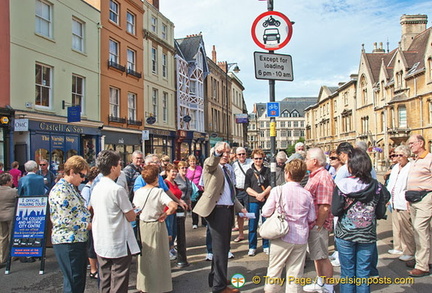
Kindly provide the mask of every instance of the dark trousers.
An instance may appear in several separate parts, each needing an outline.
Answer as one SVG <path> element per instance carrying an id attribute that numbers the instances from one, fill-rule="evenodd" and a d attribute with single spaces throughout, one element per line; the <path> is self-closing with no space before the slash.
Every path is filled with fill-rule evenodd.
<path id="1" fill-rule="evenodd" d="M 199 221 L 199 215 L 193 212 L 192 213 L 192 225 L 198 225 Z M 192 201 L 191 204 L 192 211 L 195 206 L 196 206 L 197 202 L 198 201 Z M 207 225 L 206 224 L 205 218 L 202 217 L 201 221 L 203 226 Z"/>
<path id="2" fill-rule="evenodd" d="M 87 268 L 87 242 L 78 242 L 76 243 L 54 244 L 53 246 L 59 266 L 63 274 L 63 292 L 72 293 L 77 293 L 84 292 L 85 288 Z"/>
<path id="3" fill-rule="evenodd" d="M 128 249 L 128 255 L 123 257 L 117 258 L 104 258 L 98 255 L 97 256 L 99 267 L 99 275 L 100 281 L 99 288 L 99 292 L 104 293 L 109 292 L 124 293 L 128 293 L 129 273 L 130 265 L 132 260 L 132 256 Z"/>
<path id="4" fill-rule="evenodd" d="M 208 225 L 210 230 L 212 241 L 213 258 L 211 266 L 211 269 L 208 280 L 213 292 L 220 292 L 227 287 L 227 277 L 228 257 L 229 247 L 230 249 L 231 231 L 234 220 L 233 206 L 229 208 L 216 206 L 210 215 L 206 219 Z"/>

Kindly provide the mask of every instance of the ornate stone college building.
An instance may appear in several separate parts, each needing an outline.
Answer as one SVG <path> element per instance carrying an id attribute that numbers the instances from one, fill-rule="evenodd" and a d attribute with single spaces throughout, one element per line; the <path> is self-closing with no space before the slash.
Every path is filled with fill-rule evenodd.
<path id="1" fill-rule="evenodd" d="M 367 53 L 362 49 L 358 73 L 350 76 L 350 80 L 335 87 L 322 86 L 320 90 L 317 103 L 307 108 L 305 112 L 306 120 L 306 145 L 320 147 L 327 151 L 335 149 L 340 142 L 347 141 L 353 143 L 358 140 L 366 141 L 374 165 L 377 170 L 382 170 L 386 169 L 388 153 L 390 149 L 406 141 L 411 134 L 420 134 L 424 136 L 427 142 L 427 150 L 432 151 L 432 28 L 427 28 L 427 15 L 403 15 L 400 19 L 402 30 L 401 40 L 397 48 L 389 52 L 384 50 L 381 43 L 376 44 L 372 53 Z"/>

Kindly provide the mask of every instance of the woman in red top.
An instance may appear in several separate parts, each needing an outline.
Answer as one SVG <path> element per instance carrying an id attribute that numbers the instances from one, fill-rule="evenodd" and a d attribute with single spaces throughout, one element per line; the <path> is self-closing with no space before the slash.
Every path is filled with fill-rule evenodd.
<path id="1" fill-rule="evenodd" d="M 176 213 L 168 216 L 165 220 L 167 227 L 169 239 L 170 249 L 170 260 L 174 260 L 178 257 L 174 246 L 174 241 L 177 235 L 177 228 Z M 178 187 L 177 183 L 174 180 L 178 173 L 178 167 L 173 164 L 168 164 L 165 168 L 165 170 L 167 177 L 165 181 L 170 191 L 179 199 L 180 199 L 182 195 L 182 191 Z"/>

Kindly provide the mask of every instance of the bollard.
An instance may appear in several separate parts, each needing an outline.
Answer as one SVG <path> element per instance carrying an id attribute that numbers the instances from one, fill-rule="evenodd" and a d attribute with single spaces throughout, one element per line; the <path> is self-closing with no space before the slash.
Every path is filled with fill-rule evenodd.
<path id="1" fill-rule="evenodd" d="M 185 225 L 185 210 L 180 207 L 178 207 L 177 212 L 177 267 L 183 268 L 189 266 L 189 263 L 187 262 L 186 251 L 186 246 Z"/>

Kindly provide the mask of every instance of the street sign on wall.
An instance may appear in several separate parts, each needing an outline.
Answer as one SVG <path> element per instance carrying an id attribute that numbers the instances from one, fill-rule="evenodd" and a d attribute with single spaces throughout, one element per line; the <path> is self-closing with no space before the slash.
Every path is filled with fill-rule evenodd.
<path id="1" fill-rule="evenodd" d="M 292 59 L 290 55 L 287 55 L 270 53 L 254 52 L 255 70 L 255 78 L 257 79 L 276 80 L 293 81 Z"/>
<path id="2" fill-rule="evenodd" d="M 252 37 L 254 41 L 260 48 L 273 51 L 283 48 L 290 40 L 293 32 L 292 25 L 291 21 L 283 14 L 279 12 L 275 11 L 267 11 L 267 12 L 260 14 L 255 20 L 252 25 L 251 32 Z"/>

